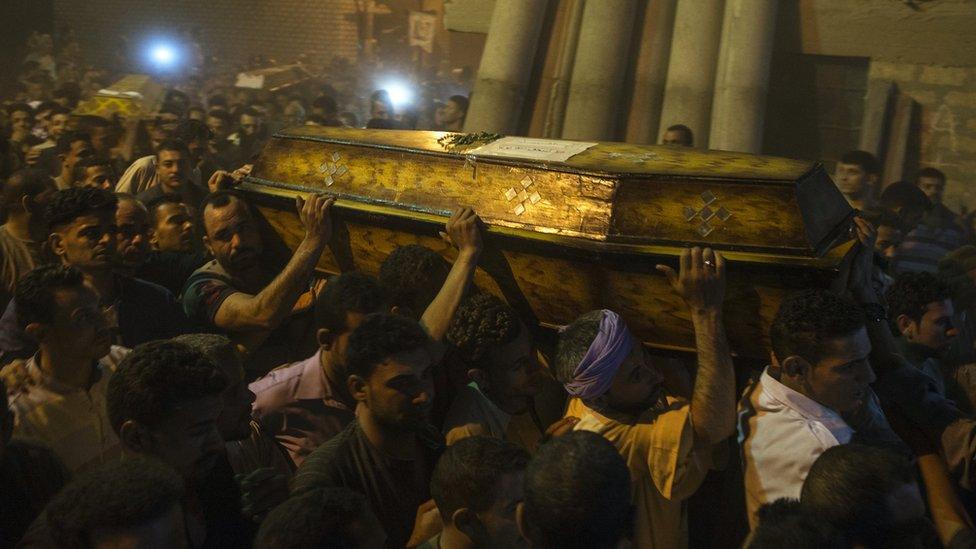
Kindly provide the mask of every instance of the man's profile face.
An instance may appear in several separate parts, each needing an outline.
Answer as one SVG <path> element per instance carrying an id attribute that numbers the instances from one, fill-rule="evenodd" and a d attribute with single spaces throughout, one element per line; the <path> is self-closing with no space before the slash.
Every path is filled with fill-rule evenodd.
<path id="1" fill-rule="evenodd" d="M 260 236 L 256 225 L 245 204 L 235 197 L 224 207 L 215 207 L 211 204 L 207 206 L 204 212 L 204 228 L 206 232 L 206 244 L 217 262 L 230 272 L 239 272 L 257 268 L 263 248 Z"/>
<path id="2" fill-rule="evenodd" d="M 638 415 L 659 406 L 665 399 L 664 378 L 648 357 L 643 345 L 635 341 L 630 353 L 624 361 L 618 368 L 607 393 L 608 405 L 615 410 L 634 415 Z"/>
<path id="3" fill-rule="evenodd" d="M 240 119 L 240 123 L 241 129 L 244 135 L 251 136 L 258 132 L 260 123 L 260 119 L 254 116 L 243 114 Z"/>
<path id="4" fill-rule="evenodd" d="M 92 157 L 94 153 L 92 146 L 87 140 L 76 140 L 71 143 L 71 147 L 69 151 L 64 157 L 64 164 L 69 172 L 74 169 L 77 163 L 82 159 Z"/>
<path id="5" fill-rule="evenodd" d="M 839 413 L 853 412 L 866 402 L 870 394 L 870 386 L 876 379 L 868 359 L 871 347 L 866 328 L 862 327 L 852 335 L 824 341 L 822 357 L 817 363 L 808 368 L 801 383 L 805 394 L 822 405 Z"/>
<path id="6" fill-rule="evenodd" d="M 59 114 L 52 115 L 49 121 L 48 128 L 50 137 L 54 142 L 67 130 L 70 116 L 69 114 Z"/>
<path id="7" fill-rule="evenodd" d="M 890 260 L 894 259 L 898 246 L 902 243 L 903 237 L 901 230 L 895 227 L 888 225 L 879 225 L 877 232 L 877 239 L 875 245 L 875 250 L 884 257 Z"/>
<path id="8" fill-rule="evenodd" d="M 82 181 L 76 182 L 76 186 L 85 187 L 90 187 L 99 188 L 105 190 L 113 190 L 115 186 L 114 175 L 110 167 L 103 165 L 98 165 L 94 166 L 89 166 L 85 168 L 85 175 Z"/>
<path id="9" fill-rule="evenodd" d="M 155 214 L 156 223 L 153 229 L 152 243 L 154 248 L 163 251 L 170 251 L 188 253 L 194 251 L 194 223 L 188 208 L 185 204 L 163 203 L 156 207 Z"/>
<path id="10" fill-rule="evenodd" d="M 493 498 L 491 506 L 486 510 L 477 514 L 483 527 L 487 540 L 473 540 L 481 543 L 477 546 L 489 549 L 501 549 L 526 546 L 520 536 L 516 519 L 516 509 L 524 497 L 523 483 L 524 479 L 524 473 L 520 471 L 503 475 L 497 482 L 493 490 Z"/>
<path id="11" fill-rule="evenodd" d="M 206 123 L 213 136 L 213 141 L 218 142 L 226 139 L 229 134 L 228 129 L 223 119 L 217 117 L 209 116 L 206 119 Z"/>
<path id="12" fill-rule="evenodd" d="M 366 382 L 364 403 L 378 422 L 389 427 L 415 431 L 427 424 L 434 393 L 431 356 L 424 347 L 390 356 L 376 367 Z"/>
<path id="13" fill-rule="evenodd" d="M 143 264 L 149 251 L 149 228 L 148 215 L 144 207 L 134 200 L 121 200 L 118 205 L 116 216 L 116 223 L 118 227 L 117 246 L 117 257 L 122 266 L 128 269 L 135 269 Z"/>
<path id="14" fill-rule="evenodd" d="M 917 184 L 920 190 L 930 199 L 933 204 L 941 204 L 943 201 L 945 186 L 945 182 L 936 177 L 920 177 Z"/>
<path id="15" fill-rule="evenodd" d="M 465 115 L 464 111 L 454 100 L 449 100 L 443 108 L 443 111 L 441 115 L 443 122 L 449 124 L 454 123 L 462 119 Z"/>
<path id="16" fill-rule="evenodd" d="M 835 182 L 839 190 L 846 196 L 852 198 L 860 198 L 868 194 L 873 183 L 873 178 L 859 164 L 847 164 L 840 161 L 837 165 L 835 173 Z"/>
<path id="17" fill-rule="evenodd" d="M 667 145 L 687 146 L 688 147 L 692 146 L 692 144 L 688 138 L 686 132 L 679 130 L 667 130 L 662 137 L 662 144 Z"/>
<path id="18" fill-rule="evenodd" d="M 91 144 L 94 151 L 100 158 L 108 159 L 110 155 L 112 147 L 115 146 L 117 141 L 115 132 L 111 128 L 105 127 L 97 127 L 90 130 Z"/>
<path id="19" fill-rule="evenodd" d="M 344 373 L 346 364 L 345 360 L 349 339 L 352 333 L 366 318 L 369 314 L 349 311 L 346 315 L 345 329 L 333 338 L 328 351 L 331 363 L 337 367 Z"/>
<path id="20" fill-rule="evenodd" d="M 179 189 L 187 179 L 189 170 L 189 158 L 187 158 L 183 151 L 175 150 L 160 150 L 157 156 L 157 178 L 160 184 L 165 186 L 173 190 Z"/>
<path id="21" fill-rule="evenodd" d="M 52 323 L 45 325 L 44 335 L 38 343 L 58 350 L 60 355 L 69 356 L 84 360 L 96 360 L 108 354 L 112 341 L 112 333 L 109 320 L 100 305 L 97 293 L 87 286 L 81 285 L 74 288 L 63 288 L 55 291 L 55 312 Z"/>
<path id="22" fill-rule="evenodd" d="M 9 117 L 11 129 L 14 130 L 27 131 L 30 129 L 32 122 L 32 115 L 26 111 L 22 111 L 18 110 L 11 113 Z"/>
<path id="23" fill-rule="evenodd" d="M 217 420 L 217 426 L 222 438 L 226 441 L 247 439 L 251 433 L 250 424 L 252 406 L 255 400 L 255 395 L 247 386 L 243 365 L 232 348 L 220 350 L 221 359 L 217 363 L 228 380 L 228 385 L 221 394 L 223 405 Z"/>
<path id="24" fill-rule="evenodd" d="M 117 228 L 114 211 L 108 211 L 94 212 L 80 216 L 70 223 L 57 229 L 51 238 L 52 250 L 66 264 L 74 266 L 84 271 L 91 270 L 111 270 L 114 264 L 116 254 Z"/>
<path id="25" fill-rule="evenodd" d="M 178 404 L 172 412 L 154 427 L 149 429 L 152 441 L 151 447 L 146 449 L 146 453 L 155 456 L 171 466 L 187 480 L 200 480 L 207 477 L 224 451 L 224 442 L 218 430 L 217 421 L 222 405 L 221 396 L 215 395 L 191 400 Z"/>
<path id="26" fill-rule="evenodd" d="M 515 340 L 490 351 L 486 359 L 490 363 L 485 372 L 487 387 L 482 387 L 490 392 L 493 401 L 509 414 L 518 414 L 528 410 L 535 396 L 541 392 L 545 378 L 545 374 L 537 359 L 535 349 L 533 348 L 528 328 L 522 325 L 518 336 Z"/>
<path id="27" fill-rule="evenodd" d="M 925 311 L 918 323 L 911 319 L 909 328 L 903 331 L 910 342 L 915 343 L 936 351 L 941 351 L 945 350 L 957 334 L 952 319 L 954 312 L 951 300 L 948 299 L 927 304 Z"/>

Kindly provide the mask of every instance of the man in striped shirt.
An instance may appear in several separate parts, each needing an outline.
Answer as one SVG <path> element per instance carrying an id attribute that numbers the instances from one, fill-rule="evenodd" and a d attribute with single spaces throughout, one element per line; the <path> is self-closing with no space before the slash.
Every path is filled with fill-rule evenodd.
<path id="1" fill-rule="evenodd" d="M 938 263 L 945 255 L 963 245 L 963 231 L 956 221 L 956 214 L 943 204 L 943 198 L 946 182 L 945 175 L 939 170 L 929 167 L 919 171 L 915 183 L 926 195 L 933 205 L 917 227 L 907 235 L 897 251 L 893 269 L 896 273 L 913 272 L 924 272 L 937 273 Z"/>

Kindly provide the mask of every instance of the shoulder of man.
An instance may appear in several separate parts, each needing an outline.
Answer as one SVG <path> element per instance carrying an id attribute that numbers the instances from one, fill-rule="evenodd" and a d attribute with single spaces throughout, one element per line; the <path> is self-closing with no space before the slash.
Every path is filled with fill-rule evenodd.
<path id="1" fill-rule="evenodd" d="M 360 434 L 359 422 L 354 419 L 344 430 L 328 441 L 320 446 L 305 458 L 295 475 L 291 488 L 292 495 L 297 495 L 315 488 L 325 486 L 344 486 L 347 474 L 355 464 L 355 443 Z"/>
<path id="2" fill-rule="evenodd" d="M 286 364 L 275 368 L 262 377 L 250 383 L 248 387 L 257 396 L 254 404 L 255 412 L 259 414 L 263 411 L 267 411 L 292 399 L 297 388 L 301 382 L 305 367 L 305 360 Z"/>

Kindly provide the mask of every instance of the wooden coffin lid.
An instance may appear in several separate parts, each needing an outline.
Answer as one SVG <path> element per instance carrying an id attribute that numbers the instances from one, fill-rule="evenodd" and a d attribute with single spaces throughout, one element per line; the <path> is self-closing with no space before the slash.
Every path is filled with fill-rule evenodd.
<path id="1" fill-rule="evenodd" d="M 307 126 L 282 130 L 267 144 L 248 181 L 248 189 L 275 194 L 320 190 L 336 194 L 347 207 L 364 206 L 394 216 L 424 215 L 447 216 L 457 205 L 471 205 L 491 226 L 510 229 L 528 237 L 567 238 L 572 242 L 635 253 L 670 253 L 687 245 L 706 245 L 756 258 L 827 267 L 836 264 L 840 254 L 827 252 L 846 239 L 852 211 L 820 164 L 774 157 L 663 146 L 601 143 L 561 163 L 469 155 L 448 151 L 438 142 L 443 132 L 350 129 Z"/>

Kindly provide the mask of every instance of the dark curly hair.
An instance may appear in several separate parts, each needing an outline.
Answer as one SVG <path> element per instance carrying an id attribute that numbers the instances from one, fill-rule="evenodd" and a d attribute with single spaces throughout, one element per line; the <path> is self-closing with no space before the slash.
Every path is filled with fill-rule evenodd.
<path id="1" fill-rule="evenodd" d="M 77 187 L 57 191 L 46 207 L 46 221 L 52 231 L 69 224 L 79 217 L 93 213 L 109 212 L 114 215 L 117 208 L 118 200 L 111 191 L 90 187 Z"/>
<path id="2" fill-rule="evenodd" d="M 863 310 L 851 300 L 824 290 L 806 290 L 789 296 L 780 306 L 770 329 L 770 339 L 773 352 L 778 359 L 782 360 L 790 356 L 800 356 L 811 362 L 819 361 L 824 351 L 823 346 L 827 340 L 848 336 L 865 326 Z"/>
<path id="3" fill-rule="evenodd" d="M 889 308 L 889 317 L 895 334 L 900 333 L 897 328 L 896 319 L 901 315 L 906 315 L 916 322 L 920 322 L 929 303 L 940 302 L 950 298 L 950 290 L 946 283 L 935 275 L 925 272 L 905 273 L 899 276 L 894 283 L 888 290 L 885 295 Z"/>
<path id="4" fill-rule="evenodd" d="M 336 549 L 354 549 L 359 547 L 354 527 L 359 526 L 370 511 L 366 497 L 345 487 L 320 487 L 290 498 L 271 511 L 262 522 L 254 543 L 255 549 L 299 549 L 325 547 Z"/>
<path id="5" fill-rule="evenodd" d="M 219 395 L 229 383 L 224 373 L 202 353 L 182 343 L 164 340 L 145 343 L 134 348 L 121 362 L 108 384 L 106 396 L 106 408 L 112 428 L 118 433 L 122 424 L 130 419 L 151 427 L 157 425 L 171 414 L 177 405 L 205 397 Z"/>
<path id="6" fill-rule="evenodd" d="M 484 366 L 484 360 L 490 351 L 513 341 L 521 335 L 521 323 L 515 311 L 499 298 L 487 293 L 479 292 L 471 295 L 462 302 L 453 318 L 446 335 L 448 341 L 455 349 L 457 356 L 468 364 Z"/>
<path id="7" fill-rule="evenodd" d="M 418 245 L 409 245 L 396 248 L 381 264 L 378 277 L 380 285 L 387 291 L 391 300 L 391 306 L 407 307 L 415 319 L 419 318 L 434 299 L 446 280 L 451 267 L 449 263 L 430 248 Z"/>
<path id="8" fill-rule="evenodd" d="M 372 374 L 376 366 L 391 356 L 423 347 L 429 343 L 429 338 L 418 322 L 398 315 L 388 314 L 372 314 L 366 318 L 350 336 L 346 353 L 346 358 L 348 373 L 366 379 Z"/>
<path id="9" fill-rule="evenodd" d="M 532 546 L 547 549 L 602 548 L 615 547 L 620 539 L 629 534 L 633 517 L 630 494 L 631 490 L 630 474 L 624 460 L 613 445 L 601 436 L 588 431 L 575 431 L 552 439 L 541 446 L 527 467 L 524 482 L 524 512 L 525 533 Z"/>
<path id="10" fill-rule="evenodd" d="M 171 468 L 159 461 L 144 457 L 135 457 L 111 462 L 101 467 L 82 474 L 71 482 L 51 500 L 46 509 L 46 523 L 54 540 L 58 540 L 58 546 L 70 549 L 91 547 L 91 534 L 101 530 L 121 530 L 140 527 L 162 516 L 180 503 L 184 493 L 184 480 Z"/>
<path id="11" fill-rule="evenodd" d="M 900 487 L 915 481 L 914 467 L 908 457 L 891 449 L 855 443 L 832 447 L 819 456 L 812 465 L 800 493 L 801 507 L 820 521 L 837 529 L 855 544 L 871 547 L 889 547 L 897 541 L 889 536 L 896 526 L 889 501 L 891 493 Z"/>
<path id="12" fill-rule="evenodd" d="M 482 436 L 465 438 L 450 446 L 440 457 L 432 474 L 430 485 L 431 495 L 442 517 L 447 521 L 459 508 L 467 508 L 478 513 L 490 508 L 496 497 L 495 490 L 496 484 L 504 475 L 523 471 L 529 462 L 529 454 L 523 449 L 511 442 Z"/>
<path id="13" fill-rule="evenodd" d="M 346 331 L 346 317 L 349 312 L 368 314 L 382 312 L 387 307 L 388 299 L 385 292 L 374 277 L 360 272 L 352 271 L 330 278 L 323 291 L 317 296 L 314 306 L 316 327 L 320 329 L 325 328 L 336 334 Z"/>
<path id="14" fill-rule="evenodd" d="M 19 325 L 23 328 L 34 322 L 41 323 L 49 323 L 53 322 L 56 310 L 55 294 L 59 289 L 84 288 L 84 276 L 77 268 L 58 264 L 48 264 L 36 268 L 23 275 L 19 280 L 15 288 L 14 300 L 17 312 L 17 318 Z"/>

